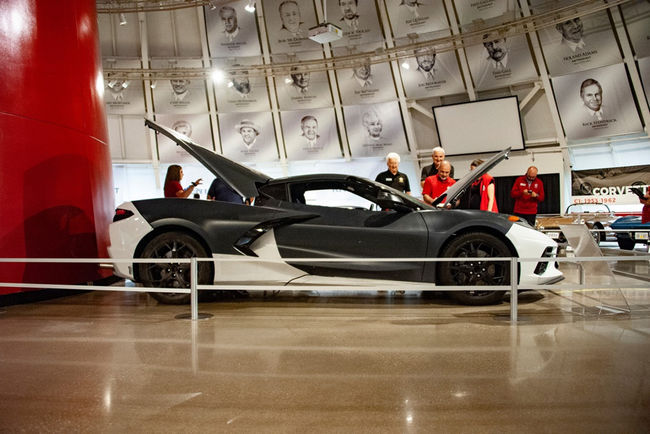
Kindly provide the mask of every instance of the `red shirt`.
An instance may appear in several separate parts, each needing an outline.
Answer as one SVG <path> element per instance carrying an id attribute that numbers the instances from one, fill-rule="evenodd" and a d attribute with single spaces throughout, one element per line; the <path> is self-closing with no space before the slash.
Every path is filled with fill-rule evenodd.
<path id="1" fill-rule="evenodd" d="M 528 181 L 526 176 L 520 176 L 515 181 L 511 190 L 511 197 L 515 199 L 513 213 L 529 215 L 533 214 L 537 214 L 537 210 L 538 204 L 544 200 L 544 190 L 543 185 L 540 179 L 536 178 L 529 186 Z M 524 191 L 529 189 L 536 193 L 537 197 L 534 198 L 530 195 L 524 195 Z"/>
<path id="2" fill-rule="evenodd" d="M 644 204 L 644 205 L 642 209 L 642 215 L 641 217 L 642 223 L 646 223 L 650 222 L 650 204 Z M 646 197 L 649 192 L 650 194 L 650 186 L 646 191 Z"/>
<path id="3" fill-rule="evenodd" d="M 174 198 L 178 197 L 177 192 L 183 190 L 182 185 L 177 181 L 170 181 L 164 185 L 164 197 L 167 198 Z"/>
<path id="4" fill-rule="evenodd" d="M 448 188 L 456 182 L 455 180 L 448 176 L 444 181 L 440 180 L 439 175 L 433 175 L 426 178 L 424 184 L 422 193 L 429 195 L 433 199 L 435 199 L 442 194 L 445 193 Z M 446 200 L 446 197 L 443 201 L 443 204 Z"/>

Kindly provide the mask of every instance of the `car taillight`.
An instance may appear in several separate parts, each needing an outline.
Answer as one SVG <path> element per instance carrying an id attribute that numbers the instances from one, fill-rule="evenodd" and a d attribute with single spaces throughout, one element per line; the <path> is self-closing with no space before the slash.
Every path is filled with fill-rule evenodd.
<path id="1" fill-rule="evenodd" d="M 115 212 L 114 219 L 113 217 L 113 222 L 116 222 L 130 217 L 134 215 L 132 211 L 118 208 Z"/>

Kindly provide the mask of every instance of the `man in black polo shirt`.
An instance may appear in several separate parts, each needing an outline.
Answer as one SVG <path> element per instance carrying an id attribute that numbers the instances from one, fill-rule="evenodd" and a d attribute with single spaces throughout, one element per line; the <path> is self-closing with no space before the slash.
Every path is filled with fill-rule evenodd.
<path id="1" fill-rule="evenodd" d="M 398 171 L 398 167 L 400 162 L 400 157 L 397 153 L 391 152 L 386 157 L 386 161 L 388 170 L 378 174 L 375 180 L 376 181 L 396 189 L 410 195 L 410 184 L 407 175 Z"/>

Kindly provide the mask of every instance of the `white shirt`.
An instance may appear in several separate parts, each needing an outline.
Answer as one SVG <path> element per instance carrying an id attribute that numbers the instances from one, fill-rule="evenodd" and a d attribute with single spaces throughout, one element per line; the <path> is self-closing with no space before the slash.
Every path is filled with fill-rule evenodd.
<path id="1" fill-rule="evenodd" d="M 563 39 L 563 43 L 567 45 L 574 54 L 576 50 L 581 49 L 585 47 L 585 43 L 583 39 L 581 39 L 577 42 L 573 42 L 565 39 Z"/>
<path id="2" fill-rule="evenodd" d="M 419 68 L 418 66 L 417 71 L 421 74 L 425 81 L 430 82 L 435 81 L 435 75 L 437 72 L 437 68 L 432 68 L 428 71 L 426 71 L 420 67 Z"/>
<path id="3" fill-rule="evenodd" d="M 229 41 L 227 42 L 231 42 L 238 36 L 240 29 L 239 25 L 235 30 L 235 31 L 230 33 L 225 31 L 222 32 L 227 40 Z"/>
<path id="4" fill-rule="evenodd" d="M 367 79 L 363 79 L 357 76 L 358 75 L 353 75 L 353 77 L 362 88 L 369 87 L 372 83 L 373 85 L 373 78 L 371 74 Z"/>
<path id="5" fill-rule="evenodd" d="M 583 104 L 583 108 L 586 112 L 591 118 L 599 121 L 604 119 L 604 117 L 602 105 L 598 111 L 595 111 Z"/>
<path id="6" fill-rule="evenodd" d="M 490 62 L 494 71 L 502 71 L 506 69 L 507 69 L 508 59 L 508 54 L 506 54 L 500 61 L 496 61 L 490 57 L 487 58 Z"/>

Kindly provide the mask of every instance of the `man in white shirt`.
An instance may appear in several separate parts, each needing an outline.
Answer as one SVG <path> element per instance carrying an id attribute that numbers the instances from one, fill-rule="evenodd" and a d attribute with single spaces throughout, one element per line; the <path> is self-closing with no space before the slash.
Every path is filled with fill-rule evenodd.
<path id="1" fill-rule="evenodd" d="M 373 82 L 373 78 L 371 70 L 371 66 L 370 63 L 365 63 L 360 66 L 353 69 L 353 77 L 362 88 L 369 87 Z"/>
<path id="2" fill-rule="evenodd" d="M 311 149 L 317 147 L 317 142 L 320 136 L 318 134 L 318 121 L 314 116 L 310 115 L 305 115 L 301 120 L 301 128 L 302 132 L 301 136 L 305 139 L 309 148 Z"/>
<path id="3" fill-rule="evenodd" d="M 219 10 L 219 14 L 222 20 L 224 27 L 223 33 L 224 37 L 228 42 L 232 42 L 238 36 L 240 29 L 238 25 L 237 13 L 236 13 L 235 9 L 229 6 L 224 6 Z"/>
<path id="4" fill-rule="evenodd" d="M 292 37 L 305 37 L 304 32 L 302 28 L 301 15 L 299 7 L 296 1 L 292 0 L 286 0 L 281 3 L 278 8 L 282 24 L 281 31 L 288 33 Z"/>
<path id="5" fill-rule="evenodd" d="M 339 6 L 343 15 L 340 21 L 345 23 L 349 29 L 353 30 L 357 30 L 359 25 L 359 15 L 357 14 L 358 0 L 338 0 Z"/>
<path id="6" fill-rule="evenodd" d="M 420 16 L 419 13 L 419 6 L 423 4 L 417 0 L 402 0 L 399 6 L 403 6 L 413 14 L 413 17 L 417 18 Z"/>
<path id="7" fill-rule="evenodd" d="M 484 42 L 483 44 L 488 54 L 488 60 L 492 66 L 493 70 L 498 72 L 507 69 L 508 59 L 508 51 L 505 38 L 501 38 L 490 41 Z"/>
<path id="8" fill-rule="evenodd" d="M 583 24 L 580 18 L 578 17 L 573 19 L 565 21 L 556 25 L 556 30 L 562 34 L 562 43 L 568 46 L 571 51 L 575 54 L 576 50 L 584 48 L 585 44 L 583 37 Z"/>
<path id="9" fill-rule="evenodd" d="M 421 50 L 420 52 L 416 51 L 416 61 L 418 65 L 417 71 L 421 74 L 425 82 L 433 82 L 435 79 L 435 75 L 438 69 L 434 67 L 436 59 L 436 54 L 428 50 Z"/>
<path id="10" fill-rule="evenodd" d="M 290 76 L 291 80 L 290 86 L 294 89 L 297 94 L 303 95 L 309 92 L 310 72 L 301 72 L 298 67 L 294 66 L 291 70 Z"/>
<path id="11" fill-rule="evenodd" d="M 583 107 L 587 115 L 587 119 L 590 121 L 598 121 L 603 120 L 604 117 L 602 105 L 602 88 L 599 82 L 590 78 L 583 81 L 580 88 L 580 96 L 583 102 Z"/>

